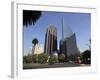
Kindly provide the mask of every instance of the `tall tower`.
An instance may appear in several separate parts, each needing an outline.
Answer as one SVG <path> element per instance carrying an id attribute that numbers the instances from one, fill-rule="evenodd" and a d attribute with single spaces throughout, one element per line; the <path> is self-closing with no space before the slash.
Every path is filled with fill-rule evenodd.
<path id="1" fill-rule="evenodd" d="M 61 20 L 62 28 L 62 41 L 64 39 L 64 35 L 63 28 L 64 30 L 63 21 L 63 16 L 62 18 L 62 22 Z"/>
<path id="2" fill-rule="evenodd" d="M 60 42 L 60 47 L 59 45 L 60 49 L 60 54 L 64 53 L 63 54 L 65 53 L 64 48 L 64 42 L 63 44 L 64 36 L 64 28 L 63 21 L 63 17 L 62 17 L 61 21 L 62 27 L 61 25 L 61 30 L 62 36 Z"/>
<path id="3" fill-rule="evenodd" d="M 56 51 L 57 51 L 57 31 L 56 27 L 55 27 L 51 25 L 51 26 L 48 27 L 45 35 L 45 40 L 44 53 L 47 53 L 49 56 L 52 55 L 53 52 Z"/>
<path id="4" fill-rule="evenodd" d="M 61 23 L 62 21 L 61 25 L 62 23 L 62 31 L 61 29 L 62 33 L 62 37 L 60 41 L 60 54 L 65 54 L 66 58 L 66 61 L 67 59 L 70 55 L 74 55 L 78 52 L 77 48 L 76 37 L 75 32 L 74 34 L 68 25 L 66 26 L 63 21 L 63 17 L 61 20 L 62 20 Z"/>

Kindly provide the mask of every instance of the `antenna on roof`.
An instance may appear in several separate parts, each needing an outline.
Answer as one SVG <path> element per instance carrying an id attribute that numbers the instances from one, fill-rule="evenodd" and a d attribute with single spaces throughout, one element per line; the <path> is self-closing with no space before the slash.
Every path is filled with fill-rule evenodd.
<path id="1" fill-rule="evenodd" d="M 61 20 L 62 28 L 62 41 L 64 38 L 63 27 L 64 27 L 63 24 L 63 16 Z"/>

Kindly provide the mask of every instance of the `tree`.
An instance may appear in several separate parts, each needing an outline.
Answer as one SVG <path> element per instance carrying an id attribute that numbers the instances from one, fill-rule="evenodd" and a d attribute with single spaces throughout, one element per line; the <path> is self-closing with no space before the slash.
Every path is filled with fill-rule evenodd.
<path id="1" fill-rule="evenodd" d="M 68 60 L 70 61 L 74 61 L 78 58 L 76 57 L 80 57 L 80 52 L 76 52 L 78 53 L 71 54 L 68 56 Z"/>
<path id="2" fill-rule="evenodd" d="M 68 55 L 68 60 L 71 61 L 75 61 L 75 57 L 72 53 L 69 57 Z"/>
<path id="3" fill-rule="evenodd" d="M 26 63 L 26 60 L 27 56 L 23 56 L 23 63 Z"/>
<path id="4" fill-rule="evenodd" d="M 89 39 L 89 48 L 91 51 L 91 39 Z"/>
<path id="5" fill-rule="evenodd" d="M 34 63 L 38 63 L 38 54 L 33 54 L 32 56 L 32 60 Z"/>
<path id="6" fill-rule="evenodd" d="M 33 46 L 32 49 L 32 54 L 34 54 L 34 50 L 37 43 L 38 45 L 38 39 L 36 38 L 35 37 L 32 41 Z"/>
<path id="7" fill-rule="evenodd" d="M 91 50 L 91 39 L 89 39 L 89 43 L 86 45 L 90 48 L 88 49 Z"/>
<path id="8" fill-rule="evenodd" d="M 27 10 L 23 10 L 23 25 L 27 27 L 27 25 L 32 25 L 33 24 L 39 19 L 41 15 L 41 11 L 37 11 Z"/>
<path id="9" fill-rule="evenodd" d="M 58 60 L 61 62 L 64 62 L 65 60 L 65 54 L 61 54 L 58 56 Z"/>
<path id="10" fill-rule="evenodd" d="M 87 50 L 83 52 L 82 55 L 82 62 L 85 63 L 90 63 L 91 59 L 91 51 L 89 50 Z"/>
<path id="11" fill-rule="evenodd" d="M 52 65 L 50 64 L 53 64 L 57 62 L 57 57 L 53 55 L 51 56 L 50 57 L 48 63 L 48 64 Z"/>
<path id="12" fill-rule="evenodd" d="M 32 56 L 33 55 L 29 54 L 25 57 L 26 59 L 25 58 L 26 63 L 31 63 L 32 61 Z"/>
<path id="13" fill-rule="evenodd" d="M 43 64 L 47 62 L 48 58 L 48 55 L 44 53 L 42 53 L 38 55 L 38 63 L 39 63 Z"/>

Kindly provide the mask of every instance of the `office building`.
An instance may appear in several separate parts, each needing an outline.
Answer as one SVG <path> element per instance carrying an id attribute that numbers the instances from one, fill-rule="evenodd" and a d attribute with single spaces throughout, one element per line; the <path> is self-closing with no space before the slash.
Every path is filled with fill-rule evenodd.
<path id="1" fill-rule="evenodd" d="M 56 52 L 57 50 L 57 31 L 56 27 L 55 27 L 52 25 L 50 25 L 47 29 L 46 31 L 45 38 L 44 53 L 47 53 L 49 56 L 53 54 L 53 52 Z"/>
<path id="2" fill-rule="evenodd" d="M 60 45 L 59 46 L 60 50 L 59 54 L 65 54 L 66 59 L 67 61 L 67 58 L 71 55 L 75 55 L 78 51 L 77 46 L 76 37 L 75 33 L 73 33 L 69 26 L 67 26 L 63 24 L 63 19 L 62 21 L 62 38 L 59 43 Z"/>

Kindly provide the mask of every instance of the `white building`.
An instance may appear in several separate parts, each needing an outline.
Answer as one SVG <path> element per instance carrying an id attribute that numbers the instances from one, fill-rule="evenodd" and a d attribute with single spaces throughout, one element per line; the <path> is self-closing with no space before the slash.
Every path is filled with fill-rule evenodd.
<path id="1" fill-rule="evenodd" d="M 37 43 L 34 50 L 34 54 L 40 54 L 44 52 L 43 50 L 43 46 L 38 44 Z"/>

